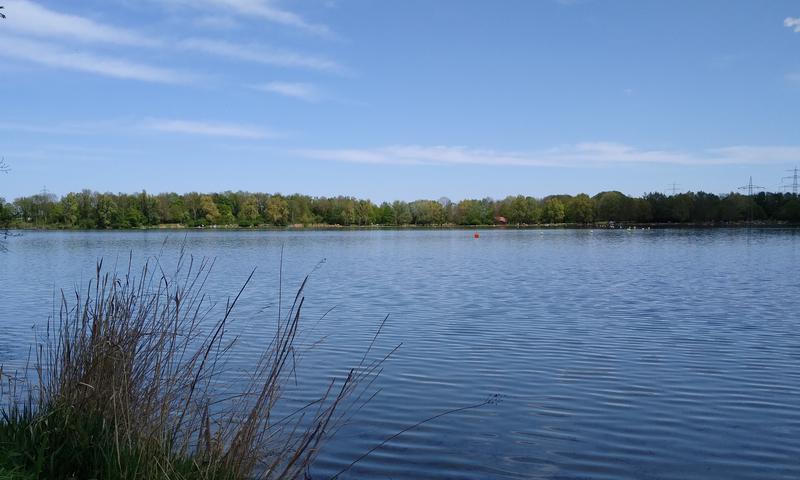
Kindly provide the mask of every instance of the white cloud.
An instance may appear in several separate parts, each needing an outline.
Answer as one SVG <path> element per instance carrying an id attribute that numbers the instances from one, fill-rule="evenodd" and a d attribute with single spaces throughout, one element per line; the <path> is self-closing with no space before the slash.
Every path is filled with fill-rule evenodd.
<path id="1" fill-rule="evenodd" d="M 193 22 L 193 24 L 198 27 L 219 30 L 231 30 L 239 27 L 238 22 L 231 17 L 215 15 L 207 15 L 196 18 Z"/>
<path id="2" fill-rule="evenodd" d="M 289 11 L 280 9 L 275 7 L 268 2 L 263 0 L 206 0 L 224 7 L 232 8 L 242 14 L 259 17 L 273 22 L 302 29 L 317 34 L 324 35 L 328 35 L 331 33 L 327 26 L 314 24 L 308 22 L 298 15 Z"/>
<path id="3" fill-rule="evenodd" d="M 139 46 L 154 46 L 160 43 L 156 40 L 128 30 L 102 24 L 84 17 L 56 12 L 38 4 L 27 0 L 6 0 L 4 4 L 12 19 L 3 23 L 3 29 L 18 33 L 44 37 L 66 38 L 84 42 L 92 42 Z"/>
<path id="4" fill-rule="evenodd" d="M 300 156 L 312 159 L 375 164 L 416 165 L 464 165 L 509 166 L 579 167 L 628 164 L 726 165 L 735 164 L 757 165 L 793 162 L 800 157 L 800 146 L 735 146 L 705 150 L 698 152 L 687 152 L 664 150 L 645 150 L 622 144 L 607 142 L 595 142 L 561 146 L 537 151 L 523 152 L 468 148 L 459 146 L 428 146 L 404 145 L 367 149 L 307 149 L 294 151 Z"/>
<path id="5" fill-rule="evenodd" d="M 310 84 L 306 83 L 280 82 L 269 82 L 269 83 L 253 86 L 254 89 L 289 97 L 295 98 L 309 102 L 315 102 L 322 99 L 322 95 L 316 87 Z"/>
<path id="6" fill-rule="evenodd" d="M 800 33 L 800 17 L 796 18 L 791 17 L 787 17 L 784 21 L 784 25 L 789 28 L 792 28 L 796 33 Z"/>
<path id="7" fill-rule="evenodd" d="M 317 35 L 328 36 L 333 34 L 327 26 L 308 22 L 296 13 L 276 7 L 272 1 L 266 0 L 153 0 L 159 3 L 169 6 L 182 6 L 196 10 L 199 4 L 204 4 L 209 8 L 220 12 L 261 19 L 309 32 Z"/>
<path id="8" fill-rule="evenodd" d="M 144 127 L 147 129 L 162 132 L 204 136 L 237 138 L 242 139 L 258 139 L 273 138 L 278 135 L 271 131 L 261 128 L 247 125 L 181 120 L 171 119 L 156 119 L 145 122 Z"/>
<path id="9" fill-rule="evenodd" d="M 195 77 L 173 70 L 80 51 L 70 50 L 48 43 L 33 41 L 16 37 L 0 35 L 0 56 L 14 58 L 52 67 L 92 73 L 104 76 L 158 83 L 179 84 L 191 83 L 197 81 Z"/>
<path id="10" fill-rule="evenodd" d="M 293 67 L 342 74 L 349 73 L 346 68 L 334 61 L 322 58 L 284 50 L 275 49 L 262 45 L 245 45 L 213 40 L 197 38 L 189 38 L 178 43 L 178 47 L 187 50 L 197 51 L 237 60 L 286 67 Z"/>
<path id="11" fill-rule="evenodd" d="M 3 22 L 1 33 L 10 33 L 9 42 L 4 43 L 0 55 L 22 59 L 49 66 L 89 72 L 108 76 L 166 83 L 189 83 L 190 77 L 172 70 L 126 60 L 117 52 L 112 56 L 92 53 L 93 47 L 112 45 L 124 47 L 158 47 L 160 51 L 168 48 L 174 54 L 190 50 L 241 61 L 347 75 L 349 70 L 333 60 L 257 44 L 239 44 L 195 37 L 169 44 L 161 38 L 101 23 L 86 17 L 55 11 L 30 0 L 8 0 L 4 2 L 14 21 Z M 275 18 L 285 22 L 303 25 L 302 19 L 259 0 L 196 0 L 225 10 L 228 15 L 202 11 L 199 16 L 194 15 L 189 19 L 197 26 L 221 29 L 235 28 L 238 24 L 230 15 L 239 12 L 253 12 L 258 15 L 272 13 Z M 196 7 L 194 1 L 182 0 L 153 0 L 160 3 Z M 73 50 L 69 45 L 85 44 L 89 50 Z M 57 39 L 68 43 L 50 41 L 45 44 L 44 38 Z"/>
<path id="12" fill-rule="evenodd" d="M 796 146 L 752 146 L 740 145 L 706 150 L 711 157 L 718 159 L 717 163 L 756 165 L 788 163 L 795 163 L 800 156 L 800 147 Z"/>
<path id="13" fill-rule="evenodd" d="M 63 135 L 94 135 L 122 129 L 129 129 L 130 126 L 117 120 L 105 120 L 107 121 L 85 122 L 74 122 L 55 124 L 29 124 L 17 122 L 0 122 L 0 130 L 5 131 L 11 131 L 23 133 Z"/>

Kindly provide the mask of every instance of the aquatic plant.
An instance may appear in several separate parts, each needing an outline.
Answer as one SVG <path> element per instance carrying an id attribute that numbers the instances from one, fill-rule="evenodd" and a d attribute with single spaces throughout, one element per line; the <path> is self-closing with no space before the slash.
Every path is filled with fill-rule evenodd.
<path id="1" fill-rule="evenodd" d="M 358 364 L 343 378 L 333 379 L 317 397 L 303 406 L 279 417 L 276 408 L 289 381 L 295 380 L 296 343 L 304 300 L 304 280 L 288 309 L 279 310 L 274 334 L 245 381 L 229 385 L 227 363 L 236 352 L 237 338 L 231 334 L 232 311 L 253 277 L 252 272 L 236 295 L 222 307 L 209 300 L 206 287 L 214 261 L 207 259 L 198 260 L 182 252 L 176 266 L 169 275 L 159 260 L 149 261 L 134 274 L 132 259 L 125 273 L 105 272 L 102 261 L 97 264 L 95 278 L 84 291 L 61 295 L 59 313 L 49 322 L 29 362 L 29 369 L 18 378 L 0 370 L 0 396 L 3 406 L 0 424 L 0 478 L 103 479 L 161 478 L 186 479 L 303 478 L 323 445 L 342 425 L 351 410 L 370 400 L 367 394 L 388 355 L 370 360 L 371 344 Z"/>

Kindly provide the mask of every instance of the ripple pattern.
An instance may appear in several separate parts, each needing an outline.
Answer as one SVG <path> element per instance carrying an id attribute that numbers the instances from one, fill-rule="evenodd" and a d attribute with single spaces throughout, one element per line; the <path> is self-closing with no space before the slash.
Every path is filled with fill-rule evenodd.
<path id="1" fill-rule="evenodd" d="M 298 388 L 287 393 L 287 407 L 298 404 L 358 362 L 384 315 L 391 314 L 376 348 L 379 354 L 403 343 L 375 384 L 381 391 L 323 451 L 311 475 L 327 479 L 385 438 L 423 419 L 500 393 L 503 402 L 446 416 L 413 429 L 361 461 L 341 478 L 414 479 L 800 479 L 800 276 L 800 231 L 771 230 L 671 230 L 649 231 L 491 230 L 476 240 L 467 231 L 187 232 L 187 250 L 197 256 L 217 256 L 212 294 L 223 302 L 256 266 L 259 270 L 236 315 L 243 351 L 231 369 L 242 374 L 268 340 L 274 320 L 281 246 L 285 246 L 285 294 L 324 258 L 324 265 L 313 274 L 307 296 L 305 341 L 324 341 L 304 352 Z M 92 276 L 95 259 L 126 261 L 127 256 L 177 255 L 184 234 L 174 234 L 165 246 L 163 232 L 28 232 L 10 240 L 9 252 L 0 256 L 0 362 L 10 366 L 24 360 L 35 330 L 52 313 L 54 290 L 82 284 Z M 316 320 L 333 305 L 335 309 L 321 321 Z"/>

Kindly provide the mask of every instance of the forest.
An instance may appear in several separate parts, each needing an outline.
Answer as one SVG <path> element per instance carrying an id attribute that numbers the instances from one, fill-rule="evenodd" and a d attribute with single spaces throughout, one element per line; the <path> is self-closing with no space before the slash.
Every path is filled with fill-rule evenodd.
<path id="1" fill-rule="evenodd" d="M 203 227 L 368 226 L 413 226 L 528 225 L 557 224 L 587 225 L 612 222 L 628 223 L 719 224 L 738 222 L 800 223 L 800 197 L 796 194 L 762 192 L 752 197 L 736 193 L 721 195 L 699 192 L 692 192 L 670 195 L 651 193 L 638 197 L 629 197 L 618 191 L 608 191 L 592 196 L 586 194 L 550 196 L 543 198 L 519 195 L 497 200 L 489 198 L 462 200 L 454 203 L 448 199 L 385 202 L 377 204 L 369 200 L 343 196 L 333 197 L 314 197 L 298 194 L 288 195 L 244 192 L 200 193 L 106 193 L 85 190 L 58 197 L 48 192 L 19 198 L 9 202 L 0 197 L 0 225 L 13 228 L 115 229 L 166 226 Z"/>

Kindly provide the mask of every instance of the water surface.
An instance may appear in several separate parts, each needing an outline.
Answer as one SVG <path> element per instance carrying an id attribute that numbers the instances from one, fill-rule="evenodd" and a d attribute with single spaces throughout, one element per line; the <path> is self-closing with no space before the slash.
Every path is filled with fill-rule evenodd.
<path id="1" fill-rule="evenodd" d="M 345 478 L 759 479 L 800 477 L 800 276 L 800 232 L 791 230 L 529 230 L 485 231 L 477 241 L 468 231 L 405 231 L 199 232 L 30 232 L 9 240 L 9 252 L 0 255 L 0 361 L 7 365 L 24 360 L 36 324 L 41 325 L 53 311 L 52 297 L 59 288 L 71 289 L 93 278 L 97 258 L 124 266 L 131 251 L 138 260 L 157 255 L 174 260 L 183 239 L 192 255 L 217 257 L 210 291 L 219 301 L 234 293 L 255 266 L 257 272 L 236 313 L 244 350 L 237 360 L 243 370 L 268 340 L 274 320 L 280 253 L 284 248 L 284 284 L 287 291 L 313 270 L 307 294 L 306 321 L 309 337 L 325 339 L 303 359 L 303 384 L 313 389 L 357 363 L 384 315 L 391 315 L 379 341 L 378 353 L 403 343 L 378 380 L 379 394 L 323 452 L 312 474 L 316 479 L 330 476 L 381 440 L 422 419 L 501 393 L 502 403 L 451 415 L 411 430 L 359 463 Z M 314 321 L 332 306 L 336 307 L 322 322 Z"/>

